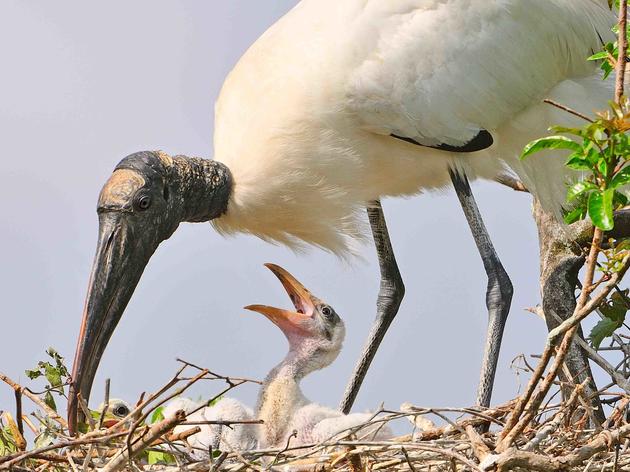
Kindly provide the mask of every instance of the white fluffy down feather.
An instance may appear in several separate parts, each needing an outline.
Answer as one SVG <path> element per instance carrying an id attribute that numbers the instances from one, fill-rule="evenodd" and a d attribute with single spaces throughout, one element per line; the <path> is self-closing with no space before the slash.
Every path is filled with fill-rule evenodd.
<path id="1" fill-rule="evenodd" d="M 246 450 L 255 448 L 257 444 L 257 434 L 255 425 L 234 425 L 227 427 L 220 425 L 200 425 L 201 431 L 186 440 L 192 449 L 191 455 L 196 458 L 203 458 L 208 457 L 210 449 L 223 451 L 240 450 Z M 211 407 L 206 407 L 188 416 L 186 420 L 192 422 L 215 421 L 244 421 L 254 419 L 252 410 L 237 400 L 229 398 L 223 398 Z M 196 402 L 187 398 L 180 397 L 173 400 L 164 408 L 163 413 L 165 417 L 171 416 L 178 410 L 183 409 L 187 414 L 201 406 L 201 402 Z M 189 430 L 192 426 L 181 425 L 175 428 L 173 432 L 177 433 Z"/>
<path id="2" fill-rule="evenodd" d="M 309 444 L 317 444 L 331 439 L 341 433 L 347 433 L 350 429 L 365 424 L 373 418 L 373 413 L 354 413 L 346 415 L 337 410 L 314 403 L 312 403 L 297 410 L 294 414 L 287 433 L 297 432 L 297 437 L 291 443 L 296 445 Z M 392 437 L 391 429 L 387 426 L 377 425 L 371 425 L 357 431 L 356 436 L 373 440 L 384 440 Z"/>
<path id="3" fill-rule="evenodd" d="M 338 434 L 366 423 L 373 417 L 373 413 L 356 413 L 345 415 L 338 410 L 315 403 L 311 403 L 298 409 L 293 413 L 286 411 L 291 417 L 287 431 L 287 440 L 293 431 L 297 431 L 297 437 L 291 440 L 291 444 L 297 445 L 318 443 L 332 438 Z M 240 451 L 256 449 L 259 444 L 260 429 L 254 425 L 234 425 L 230 428 L 217 425 L 200 425 L 201 431 L 187 439 L 192 449 L 191 455 L 199 459 L 207 457 L 209 449 L 225 451 L 235 450 Z M 225 397 L 211 407 L 206 407 L 188 416 L 187 421 L 242 421 L 254 419 L 253 411 L 237 400 Z M 198 408 L 202 404 L 181 396 L 169 402 L 162 412 L 166 418 L 181 409 L 188 413 Z M 356 435 L 374 440 L 392 438 L 392 433 L 388 426 L 381 427 L 372 425 L 359 431 Z M 191 426 L 181 425 L 174 429 L 175 433 L 190 430 Z"/>

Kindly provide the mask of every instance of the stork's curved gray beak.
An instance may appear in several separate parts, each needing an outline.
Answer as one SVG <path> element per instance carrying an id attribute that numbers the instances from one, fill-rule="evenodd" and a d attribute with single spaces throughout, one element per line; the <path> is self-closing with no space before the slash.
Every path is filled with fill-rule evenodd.
<path id="1" fill-rule="evenodd" d="M 93 263 L 73 367 L 68 406 L 68 422 L 71 435 L 77 431 L 78 393 L 87 401 L 89 397 L 96 371 L 106 346 L 124 311 L 149 260 L 160 242 L 155 233 L 138 226 L 130 221 L 126 213 L 104 211 L 99 213 L 99 236 L 95 259 Z"/>

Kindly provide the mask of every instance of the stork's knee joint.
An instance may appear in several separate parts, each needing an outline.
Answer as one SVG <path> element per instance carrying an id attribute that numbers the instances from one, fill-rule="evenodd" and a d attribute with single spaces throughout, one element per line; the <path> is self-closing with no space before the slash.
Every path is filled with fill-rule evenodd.
<path id="1" fill-rule="evenodd" d="M 379 300 L 384 300 L 390 303 L 398 305 L 402 302 L 405 294 L 405 287 L 403 282 L 401 278 L 396 278 L 391 280 L 384 280 L 382 281 L 379 293 Z"/>
<path id="2" fill-rule="evenodd" d="M 488 287 L 486 299 L 486 303 L 488 308 L 497 306 L 501 309 L 507 308 L 510 306 L 514 291 L 512 282 L 506 272 L 502 269 L 496 274 L 489 276 L 488 283 Z"/>

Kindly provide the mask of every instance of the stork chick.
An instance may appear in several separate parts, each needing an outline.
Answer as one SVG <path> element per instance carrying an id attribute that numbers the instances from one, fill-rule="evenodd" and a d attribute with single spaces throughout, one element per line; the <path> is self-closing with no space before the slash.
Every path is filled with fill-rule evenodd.
<path id="1" fill-rule="evenodd" d="M 102 425 L 107 428 L 113 426 L 121 420 L 128 416 L 131 411 L 130 404 L 121 399 L 110 399 L 106 408 L 105 402 L 100 404 L 96 412 L 99 416 L 103 416 Z"/>
<path id="2" fill-rule="evenodd" d="M 300 385 L 301 380 L 310 373 L 325 368 L 335 360 L 341 350 L 345 334 L 345 325 L 332 307 L 311 294 L 305 287 L 283 268 L 273 264 L 265 264 L 282 283 L 295 307 L 294 311 L 260 305 L 250 305 L 245 308 L 261 313 L 281 329 L 289 343 L 289 351 L 281 363 L 276 366 L 267 376 L 260 391 L 255 416 L 264 421 L 259 432 L 259 446 L 264 447 L 284 445 L 294 430 L 298 434 L 294 443 L 303 444 L 324 440 L 348 428 L 360 425 L 370 419 L 371 414 L 359 414 L 345 415 L 341 412 L 309 401 L 302 392 Z"/>
<path id="3" fill-rule="evenodd" d="M 203 459 L 209 456 L 209 451 L 228 451 L 235 450 L 240 451 L 254 449 L 257 444 L 257 431 L 255 425 L 245 424 L 237 424 L 229 426 L 214 424 L 201 424 L 200 432 L 191 436 L 186 440 L 192 449 L 192 456 L 197 459 Z M 237 400 L 230 398 L 223 398 L 213 405 L 199 409 L 201 403 L 183 397 L 179 397 L 170 402 L 163 411 L 164 417 L 169 417 L 178 410 L 184 410 L 187 414 L 187 421 L 194 422 L 231 421 L 245 421 L 253 419 L 253 410 Z M 173 433 L 179 433 L 187 430 L 192 427 L 184 424 L 176 427 Z"/>

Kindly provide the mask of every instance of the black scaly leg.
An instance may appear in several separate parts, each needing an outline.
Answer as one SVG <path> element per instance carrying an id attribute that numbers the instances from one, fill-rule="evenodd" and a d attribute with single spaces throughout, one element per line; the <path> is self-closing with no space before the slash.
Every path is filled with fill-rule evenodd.
<path id="1" fill-rule="evenodd" d="M 513 293 L 512 284 L 493 246 L 472 193 L 467 177 L 458 171 L 451 169 L 449 174 L 467 220 L 482 260 L 488 279 L 486 298 L 489 320 L 484 354 L 476 403 L 481 406 L 488 407 L 490 403 L 503 333 L 509 310 Z"/>
<path id="2" fill-rule="evenodd" d="M 404 296 L 405 288 L 397 264 L 389 236 L 384 215 L 380 201 L 376 200 L 367 210 L 375 244 L 380 268 L 381 278 L 380 288 L 377 300 L 377 315 L 363 352 L 344 394 L 340 409 L 346 415 L 351 409 L 368 369 L 385 334 L 397 313 Z"/>

